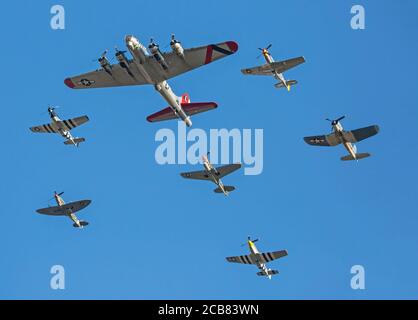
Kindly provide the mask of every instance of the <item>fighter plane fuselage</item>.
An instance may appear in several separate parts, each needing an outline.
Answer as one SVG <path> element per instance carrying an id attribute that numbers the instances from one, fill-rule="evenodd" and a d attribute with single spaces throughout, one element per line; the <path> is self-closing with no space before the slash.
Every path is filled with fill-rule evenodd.
<path id="1" fill-rule="evenodd" d="M 335 135 L 339 138 L 341 142 L 349 153 L 355 160 L 356 158 L 356 150 L 354 145 L 346 140 L 343 134 L 344 131 L 342 126 L 339 122 L 334 125 L 333 126 L 334 131 Z"/>

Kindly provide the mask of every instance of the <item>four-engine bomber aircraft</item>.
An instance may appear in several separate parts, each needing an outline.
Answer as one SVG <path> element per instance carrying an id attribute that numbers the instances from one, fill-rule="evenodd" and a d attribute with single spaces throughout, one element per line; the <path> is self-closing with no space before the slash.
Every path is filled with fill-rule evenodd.
<path id="1" fill-rule="evenodd" d="M 85 200 L 77 201 L 66 204 L 65 203 L 61 196 L 65 192 L 58 193 L 54 191 L 54 199 L 56 200 L 57 206 L 39 209 L 37 211 L 38 213 L 53 216 L 67 216 L 74 222 L 73 226 L 77 228 L 82 228 L 90 223 L 78 219 L 75 214 L 76 212 L 81 210 L 88 206 L 91 202 L 91 200 Z"/>
<path id="2" fill-rule="evenodd" d="M 266 266 L 266 263 L 284 257 L 288 255 L 288 252 L 285 250 L 264 253 L 260 253 L 254 243 L 258 241 L 258 239 L 252 240 L 249 236 L 247 242 L 251 254 L 245 255 L 231 257 L 227 257 L 226 260 L 233 263 L 252 264 L 257 266 L 261 271 L 256 274 L 259 276 L 267 276 L 270 280 L 272 275 L 275 275 L 279 273 L 279 271 L 270 269 Z"/>
<path id="3" fill-rule="evenodd" d="M 341 120 L 345 118 L 345 115 L 335 120 L 325 119 L 331 122 L 333 132 L 331 134 L 325 135 L 306 137 L 304 138 L 305 142 L 311 145 L 316 146 L 335 146 L 342 143 L 349 153 L 349 155 L 343 157 L 340 159 L 344 161 L 351 160 L 359 160 L 370 156 L 370 153 L 357 153 L 357 149 L 354 143 L 368 138 L 375 135 L 379 132 L 379 126 L 375 125 L 355 130 L 349 131 L 345 131 L 340 123 Z"/>
<path id="4" fill-rule="evenodd" d="M 137 85 L 152 84 L 155 88 L 168 103 L 169 107 L 147 117 L 148 121 L 153 122 L 179 118 L 189 127 L 193 124 L 189 116 L 199 113 L 208 111 L 216 108 L 217 104 L 213 102 L 191 103 L 188 93 L 179 98 L 168 85 L 167 80 L 181 74 L 235 53 L 238 49 L 238 44 L 232 41 L 189 49 L 184 49 L 179 41 L 173 35 L 170 44 L 172 52 L 163 53 L 152 39 L 147 49 L 139 40 L 131 35 L 127 35 L 125 39 L 125 43 L 133 58 L 128 60 L 124 51 L 116 50 L 116 57 L 119 63 L 111 65 L 106 56 L 106 50 L 98 60 L 101 68 L 95 71 L 65 79 L 65 83 L 68 87 L 77 89 L 111 87 Z"/>
<path id="5" fill-rule="evenodd" d="M 197 171 L 184 173 L 180 173 L 182 177 L 190 179 L 202 180 L 206 180 L 214 182 L 218 187 L 213 192 L 219 193 L 223 193 L 227 196 L 229 192 L 235 190 L 235 186 L 226 186 L 222 183 L 221 178 L 241 168 L 242 165 L 238 163 L 236 164 L 231 164 L 223 166 L 216 168 L 211 164 L 207 156 L 202 156 L 203 161 L 204 171 Z"/>
<path id="6" fill-rule="evenodd" d="M 289 92 L 292 85 L 298 84 L 296 80 L 286 80 L 282 73 L 296 66 L 305 62 L 305 60 L 303 56 L 279 62 L 275 62 L 268 50 L 269 50 L 272 45 L 271 44 L 264 48 L 257 48 L 262 51 L 262 54 L 267 62 L 264 65 L 251 68 L 243 69 L 240 71 L 245 75 L 265 75 L 274 76 L 275 79 L 279 81 L 275 86 L 277 89 L 285 87 Z"/>
<path id="7" fill-rule="evenodd" d="M 85 138 L 72 137 L 70 130 L 87 122 L 89 119 L 86 115 L 79 117 L 74 118 L 65 120 L 61 120 L 56 113 L 54 107 L 49 107 L 48 112 L 53 123 L 32 127 L 30 129 L 31 131 L 37 133 L 58 133 L 62 136 L 67 139 L 64 144 L 68 145 L 72 144 L 78 147 L 79 143 L 84 142 Z"/>

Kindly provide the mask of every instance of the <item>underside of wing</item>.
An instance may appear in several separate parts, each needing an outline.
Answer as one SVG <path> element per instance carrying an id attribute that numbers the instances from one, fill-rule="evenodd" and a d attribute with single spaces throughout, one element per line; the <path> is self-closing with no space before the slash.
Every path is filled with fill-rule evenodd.
<path id="1" fill-rule="evenodd" d="M 341 143 L 338 138 L 333 132 L 332 134 L 326 135 L 320 135 L 316 136 L 304 137 L 304 140 L 307 144 L 315 146 L 335 146 Z"/>
<path id="2" fill-rule="evenodd" d="M 299 57 L 290 59 L 284 61 L 274 62 L 271 64 L 270 65 L 274 71 L 275 71 L 278 73 L 282 73 L 301 64 L 305 62 L 305 61 L 304 57 Z"/>
<path id="3" fill-rule="evenodd" d="M 41 214 L 55 216 L 60 216 L 65 215 L 67 214 L 65 210 L 63 210 L 63 208 L 59 206 L 55 206 L 53 207 L 43 208 L 35 211 Z"/>
<path id="4" fill-rule="evenodd" d="M 243 256 L 239 256 L 227 257 L 226 259 L 227 261 L 233 263 L 250 264 L 254 264 L 254 263 L 249 255 L 241 255 Z"/>
<path id="5" fill-rule="evenodd" d="M 64 128 L 70 130 L 85 123 L 89 121 L 89 118 L 86 116 L 80 116 L 82 117 L 78 117 L 61 121 L 61 126 L 62 124 Z"/>
<path id="6" fill-rule="evenodd" d="M 98 88 L 123 86 L 140 85 L 148 83 L 140 73 L 134 63 L 130 61 L 129 66 L 129 70 L 123 68 L 120 64 L 116 64 L 112 65 L 109 72 L 103 69 L 101 69 L 91 72 L 76 76 L 65 79 L 64 82 L 68 87 L 76 89 Z"/>
<path id="7" fill-rule="evenodd" d="M 74 213 L 85 208 L 86 207 L 91 203 L 91 200 L 80 200 L 82 201 L 77 201 L 62 205 L 63 206 L 57 206 L 40 209 L 37 210 L 38 213 L 47 215 L 58 216 L 67 215 L 71 213 Z"/>
<path id="8" fill-rule="evenodd" d="M 43 124 L 45 125 L 35 126 L 30 128 L 31 131 L 37 133 L 58 133 L 58 131 L 54 125 L 52 124 Z"/>
<path id="9" fill-rule="evenodd" d="M 263 253 L 259 253 L 259 259 L 261 263 L 266 263 L 283 257 L 288 255 L 287 250 L 281 250 L 279 251 Z"/>
<path id="10" fill-rule="evenodd" d="M 241 72 L 245 75 L 272 75 L 273 70 L 269 64 L 265 64 L 265 65 L 253 67 L 251 68 L 242 69 Z"/>
<path id="11" fill-rule="evenodd" d="M 164 58 L 169 68 L 165 71 L 164 80 L 168 79 L 210 63 L 233 54 L 238 50 L 238 44 L 233 41 L 226 41 L 226 42 L 193 48 L 187 49 L 184 50 L 184 58 L 179 56 L 172 52 L 163 54 Z M 154 64 L 158 64 L 153 58 Z M 162 70 L 160 66 L 157 67 Z"/>
<path id="12" fill-rule="evenodd" d="M 79 200 L 81 201 L 77 201 L 66 204 L 60 207 L 64 209 L 64 210 L 69 211 L 69 210 L 73 213 L 74 213 L 83 209 L 88 206 L 91 202 L 91 200 Z"/>
<path id="13" fill-rule="evenodd" d="M 379 126 L 375 125 L 367 127 L 358 129 L 344 132 L 344 137 L 348 142 L 355 143 L 368 138 L 375 135 L 380 131 Z"/>
<path id="14" fill-rule="evenodd" d="M 232 173 L 233 172 L 241 168 L 243 166 L 239 163 L 235 164 L 231 164 L 223 166 L 216 168 L 219 174 L 220 179 L 221 178 Z"/>
<path id="15" fill-rule="evenodd" d="M 195 171 L 193 172 L 180 173 L 183 178 L 191 179 L 202 180 L 210 180 L 209 175 L 204 171 Z"/>

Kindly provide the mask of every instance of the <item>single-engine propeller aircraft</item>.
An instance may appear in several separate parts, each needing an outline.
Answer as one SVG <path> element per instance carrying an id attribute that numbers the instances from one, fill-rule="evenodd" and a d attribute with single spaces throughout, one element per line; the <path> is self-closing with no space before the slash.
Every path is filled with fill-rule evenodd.
<path id="1" fill-rule="evenodd" d="M 269 44 L 266 48 L 258 48 L 266 61 L 264 65 L 251 68 L 242 69 L 241 72 L 245 75 L 267 75 L 272 76 L 279 81 L 275 86 L 277 89 L 282 88 L 286 88 L 289 92 L 292 85 L 298 84 L 296 80 L 286 80 L 282 73 L 296 66 L 305 62 L 305 60 L 303 56 L 283 61 L 275 62 L 269 51 L 272 45 L 273 44 Z"/>
<path id="2" fill-rule="evenodd" d="M 65 203 L 61 196 L 65 192 L 58 193 L 54 191 L 54 198 L 58 206 L 49 207 L 36 210 L 38 213 L 46 215 L 55 216 L 67 216 L 74 222 L 73 226 L 77 228 L 82 228 L 90 223 L 78 219 L 75 214 L 76 212 L 81 210 L 88 206 L 91 202 L 91 200 L 85 200 L 77 201 L 66 204 Z"/>
<path id="3" fill-rule="evenodd" d="M 118 63 L 112 65 L 106 57 L 106 50 L 98 60 L 101 68 L 95 71 L 65 79 L 65 83 L 69 88 L 80 89 L 138 85 L 151 84 L 156 90 L 168 103 L 168 107 L 147 117 L 147 121 L 154 122 L 180 118 L 189 128 L 192 124 L 190 116 L 217 108 L 217 104 L 213 102 L 191 103 L 190 97 L 187 93 L 179 97 L 175 94 L 166 80 L 235 53 L 238 49 L 238 44 L 232 41 L 189 49 L 184 49 L 179 41 L 172 35 L 170 44 L 172 52 L 162 52 L 152 38 L 147 49 L 138 39 L 131 35 L 126 35 L 125 42 L 127 47 L 133 58 L 129 59 L 125 56 L 126 51 L 115 50 Z"/>
<path id="4" fill-rule="evenodd" d="M 202 180 L 206 180 L 214 182 L 218 187 L 213 192 L 219 193 L 223 193 L 227 196 L 229 192 L 235 190 L 235 186 L 226 186 L 222 183 L 221 178 L 232 173 L 233 172 L 241 168 L 242 165 L 239 163 L 226 165 L 216 168 L 211 164 L 207 156 L 202 156 L 204 169 L 203 171 L 197 171 L 184 173 L 180 173 L 182 177 L 190 179 Z"/>
<path id="5" fill-rule="evenodd" d="M 279 273 L 279 271 L 270 269 L 266 266 L 266 263 L 270 262 L 277 259 L 287 256 L 288 252 L 285 250 L 276 251 L 274 252 L 260 253 L 254 243 L 258 241 L 258 239 L 252 240 L 248 237 L 247 243 L 243 245 L 248 245 L 250 251 L 250 255 L 244 255 L 231 257 L 227 257 L 226 260 L 233 263 L 252 264 L 257 266 L 261 271 L 256 274 L 259 276 L 267 276 L 270 280 L 272 275 L 275 275 Z"/>
<path id="6" fill-rule="evenodd" d="M 67 145 L 71 144 L 78 147 L 79 143 L 84 142 L 86 138 L 73 137 L 70 132 L 74 128 L 83 124 L 90 120 L 86 115 L 79 117 L 74 118 L 65 120 L 61 120 L 56 113 L 54 107 L 49 107 L 48 112 L 52 121 L 51 123 L 33 127 L 30 128 L 31 131 L 37 133 L 58 133 L 67 140 L 63 143 Z"/>
<path id="7" fill-rule="evenodd" d="M 355 160 L 359 160 L 370 156 L 370 153 L 357 153 L 357 147 L 353 144 L 360 141 L 375 135 L 379 132 L 379 126 L 375 125 L 350 131 L 345 131 L 342 126 L 340 122 L 345 116 L 339 118 L 334 120 L 326 119 L 326 120 L 331 122 L 332 129 L 332 133 L 327 135 L 321 135 L 317 136 L 305 137 L 304 139 L 306 143 L 315 146 L 336 146 L 342 143 L 349 153 L 349 155 L 340 158 L 342 161 Z"/>

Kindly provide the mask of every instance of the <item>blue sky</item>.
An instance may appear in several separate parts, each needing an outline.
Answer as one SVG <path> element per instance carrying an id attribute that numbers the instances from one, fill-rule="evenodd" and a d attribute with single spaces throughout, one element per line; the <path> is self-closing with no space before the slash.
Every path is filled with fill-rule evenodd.
<path id="1" fill-rule="evenodd" d="M 266 1 L 262 3 L 241 1 L 131 1 L 104 6 L 96 1 L 24 1 L 4 3 L 0 21 L 3 60 L 1 81 L 2 128 L 1 187 L 2 250 L 0 268 L 0 298 L 80 299 L 91 298 L 120 299 L 249 299 L 328 298 L 335 299 L 418 298 L 418 248 L 416 195 L 418 149 L 416 141 L 418 50 L 418 4 L 415 0 L 393 1 Z M 257 176 L 245 176 L 242 170 L 224 179 L 238 188 L 228 198 L 214 193 L 209 183 L 183 180 L 178 173 L 201 168 L 188 165 L 159 166 L 155 161 L 155 132 L 161 128 L 177 129 L 176 121 L 154 124 L 147 123 L 146 116 L 167 106 L 165 102 L 150 86 L 77 91 L 66 88 L 63 78 L 98 68 L 92 60 L 106 48 L 123 47 L 124 35 L 133 33 L 146 45 L 152 36 L 164 47 L 173 31 L 186 48 L 233 39 L 239 43 L 239 51 L 232 56 L 168 81 L 176 93 L 189 92 L 193 101 L 217 101 L 218 110 L 194 117 L 194 128 L 264 129 L 264 172 Z M 347 130 L 378 123 L 381 128 L 379 135 L 357 145 L 359 151 L 373 153 L 371 158 L 357 162 L 343 162 L 338 159 L 347 152 L 342 148 L 315 148 L 304 144 L 302 136 L 329 133 L 330 127 L 325 118 L 333 118 L 346 114 L 343 124 Z M 263 63 L 256 48 L 273 43 L 271 51 L 276 60 L 304 55 L 308 62 L 286 74 L 300 81 L 290 93 L 273 88 L 274 79 L 267 77 L 243 77 L 239 69 Z M 48 105 L 62 106 L 58 113 L 64 118 L 87 114 L 92 121 L 73 132 L 88 139 L 79 149 L 63 145 L 61 137 L 34 135 L 27 128 L 48 121 L 45 111 Z M 225 256 L 245 254 L 247 249 L 239 246 L 249 236 L 262 238 L 257 247 L 264 251 L 287 249 L 289 256 L 270 264 L 281 273 L 270 281 L 256 276 L 256 267 L 226 263 Z M 37 215 L 35 210 L 46 205 L 54 190 L 65 191 L 64 200 L 92 199 L 92 205 L 78 215 L 91 223 L 83 231 L 73 228 L 69 219 Z M 350 28 L 350 10 L 353 4 L 362 4 L 366 10 L 366 30 L 355 31 Z M 66 30 L 55 31 L 50 28 L 50 7 L 55 4 L 65 5 Z M 50 289 L 50 267 L 63 264 L 66 272 L 66 290 Z M 350 268 L 359 263 L 366 270 L 366 290 L 352 290 Z"/>

